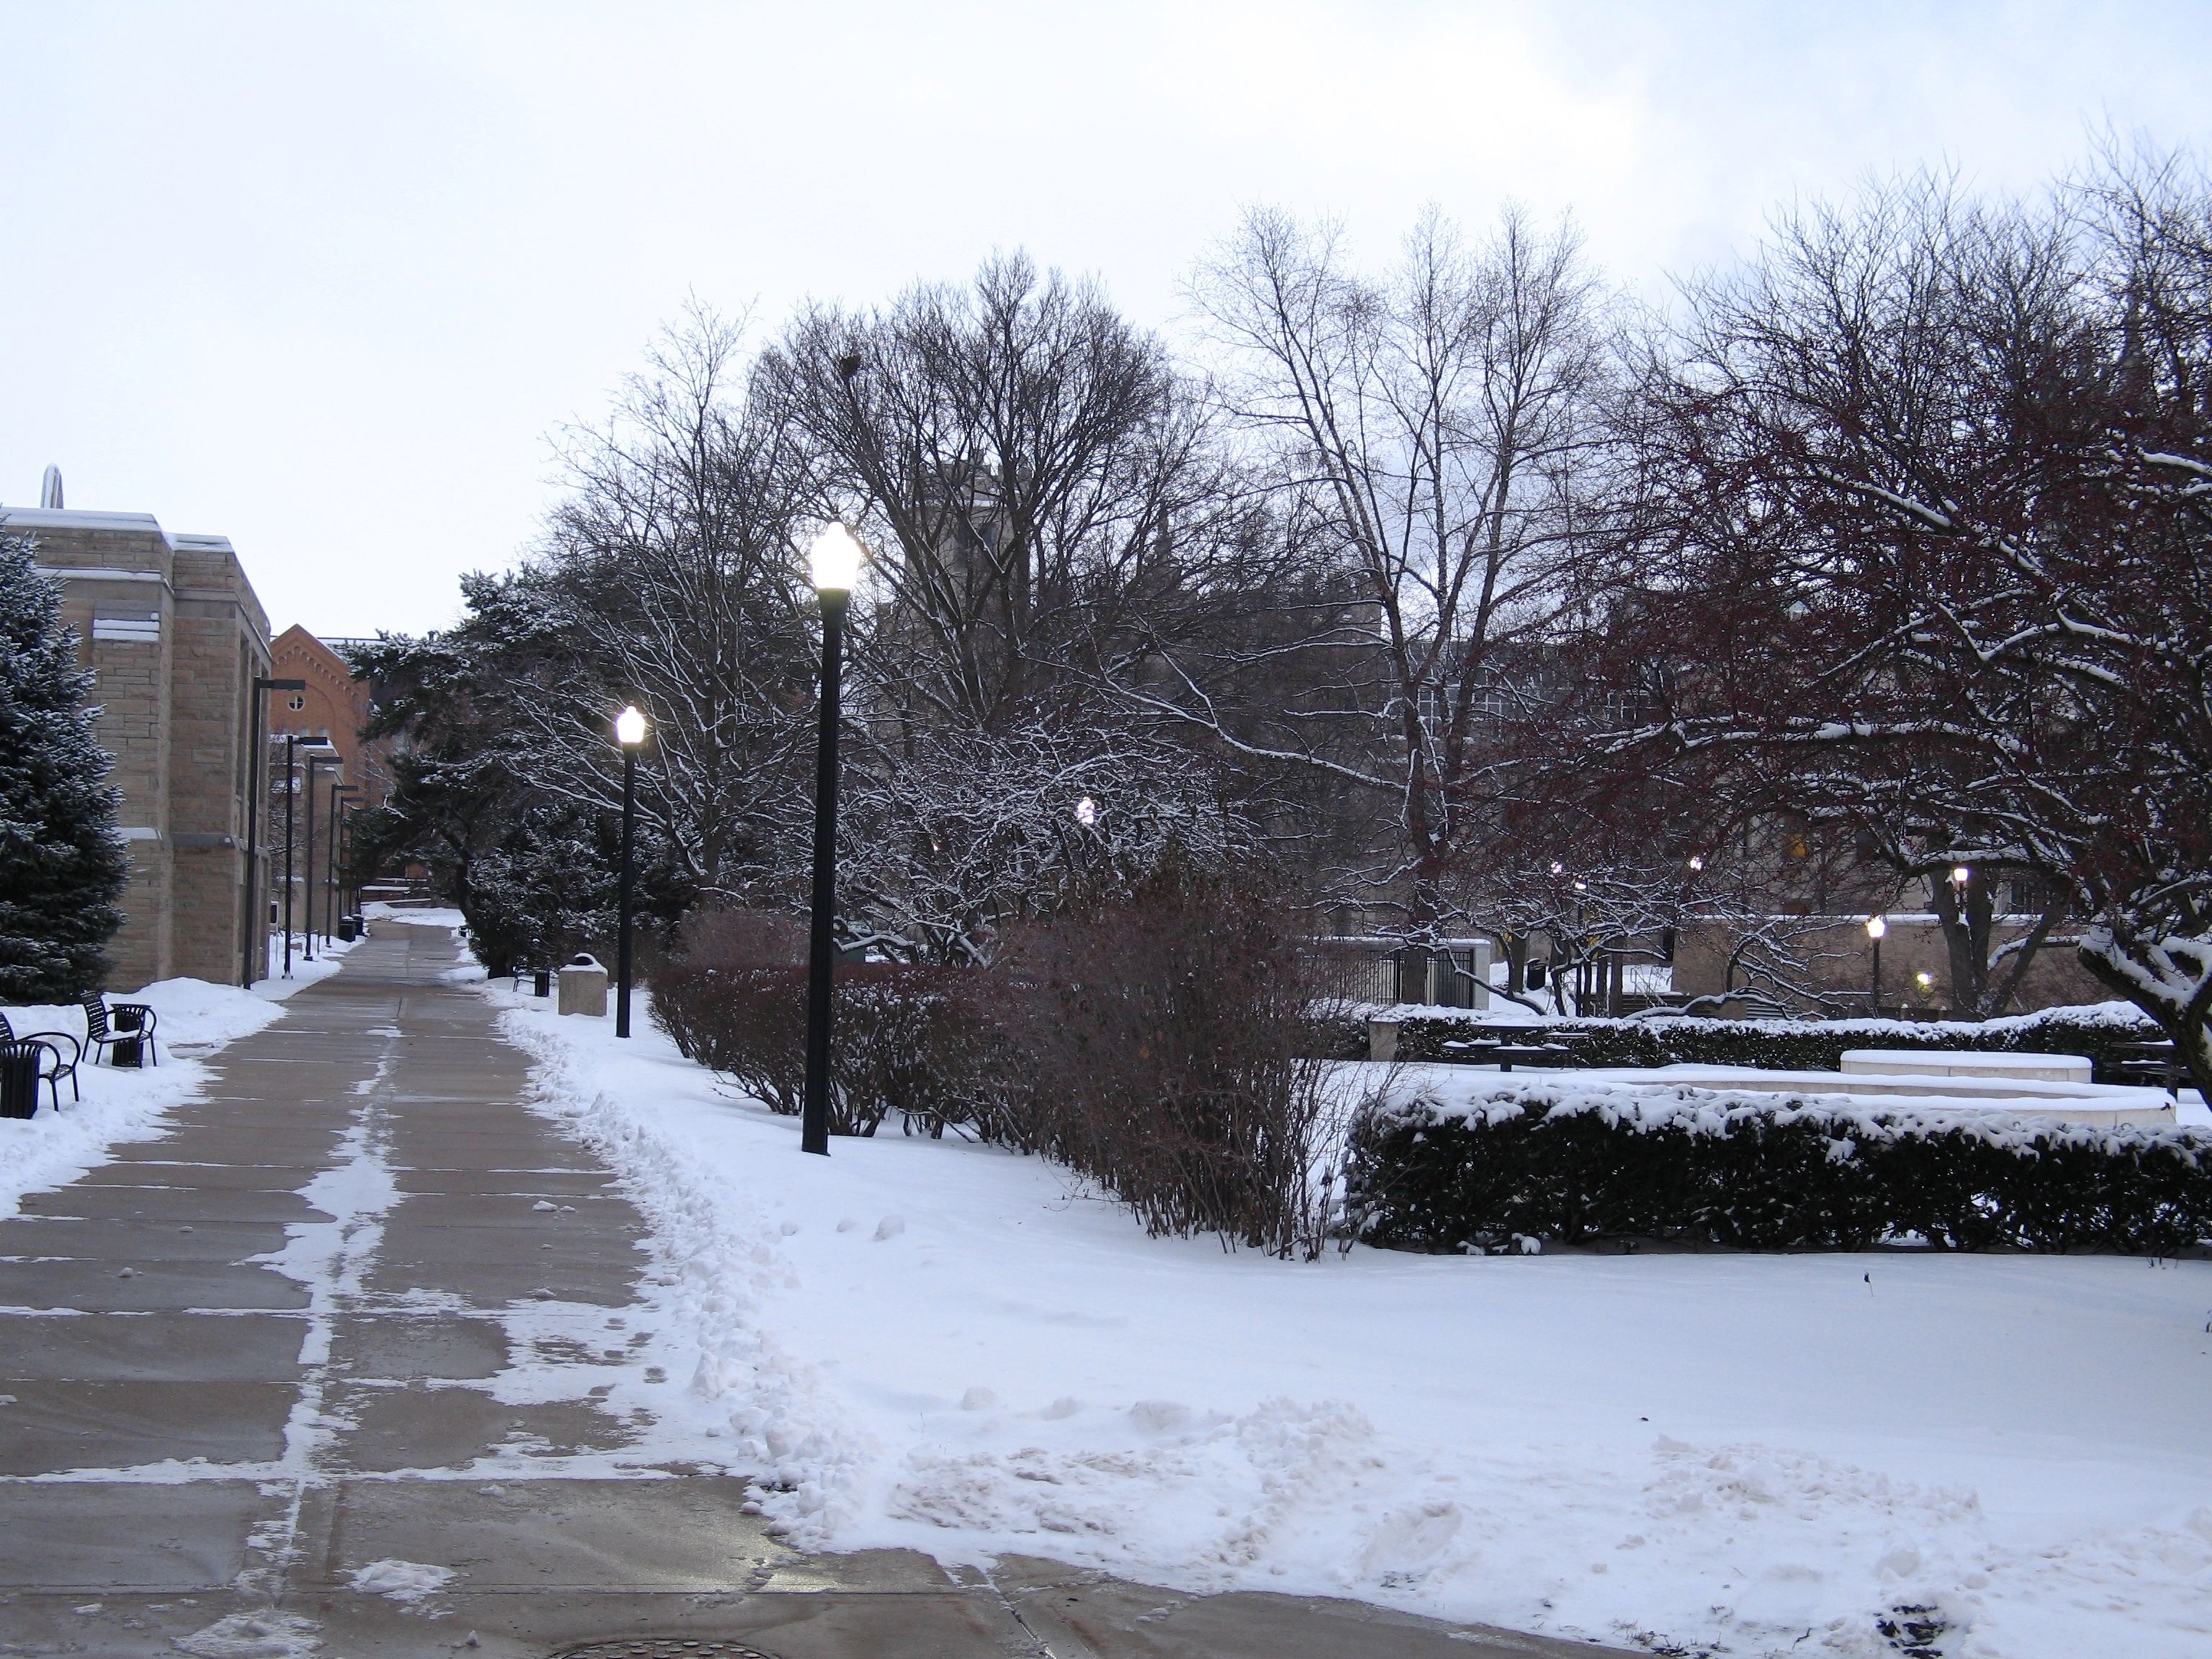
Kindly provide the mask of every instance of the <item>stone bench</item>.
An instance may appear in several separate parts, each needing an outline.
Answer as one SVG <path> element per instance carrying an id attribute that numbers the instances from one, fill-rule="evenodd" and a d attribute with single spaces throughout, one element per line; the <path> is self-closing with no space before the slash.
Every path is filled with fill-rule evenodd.
<path id="1" fill-rule="evenodd" d="M 2094 1064 L 2087 1057 L 2062 1054 L 1879 1049 L 1844 1050 L 1840 1058 L 1840 1071 L 1846 1074 L 1880 1076 L 1949 1077 L 2081 1084 L 2092 1082 Z"/>

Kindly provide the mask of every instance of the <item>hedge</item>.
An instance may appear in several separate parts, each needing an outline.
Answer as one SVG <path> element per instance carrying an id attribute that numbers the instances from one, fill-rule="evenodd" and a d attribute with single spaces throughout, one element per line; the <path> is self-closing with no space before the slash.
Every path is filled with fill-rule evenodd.
<path id="1" fill-rule="evenodd" d="M 838 963 L 834 971 L 830 1115 L 831 1133 L 871 1135 L 896 1110 L 907 1131 L 941 1134 L 949 1125 L 974 1126 L 985 1133 L 1000 1133 L 1007 1069 L 1006 1045 L 976 970 L 884 963 Z M 800 966 L 723 967 L 678 963 L 657 968 L 651 977 L 653 1017 L 686 1056 L 727 1078 L 778 1113 L 796 1115 L 802 1110 L 808 970 Z"/>
<path id="2" fill-rule="evenodd" d="M 1677 1239 L 1752 1249 L 1863 1249 L 1912 1233 L 1942 1249 L 2102 1249 L 2169 1256 L 2212 1237 L 2212 1133 L 2191 1128 L 2063 1127 L 1995 1112 L 1850 1109 L 1836 1102 L 1677 1089 L 1573 1088 L 1554 1077 L 1451 1106 L 1425 1097 L 1374 1113 L 1354 1131 L 1347 1181 L 1348 1215 L 1361 1237 L 1382 1246 L 1433 1250 L 1501 1249 L 1516 1235 L 1577 1243 L 1610 1237 Z"/>
<path id="3" fill-rule="evenodd" d="M 1862 1048 L 2079 1054 L 2093 1060 L 2096 1082 L 2129 1081 L 2117 1068 L 2118 1045 L 2163 1038 L 2164 1032 L 2130 1004 L 2107 1004 L 2057 1008 L 1984 1022 L 1912 1022 L 1883 1019 L 1727 1021 L 1697 1018 L 1556 1019 L 1526 1026 L 1529 1041 L 1571 1035 L 1577 1065 L 1594 1067 L 1647 1068 L 1680 1063 L 1754 1066 L 1764 1069 L 1838 1071 L 1844 1050 Z M 1485 1016 L 1411 1016 L 1400 1021 L 1398 1056 L 1404 1060 L 1474 1064 L 1474 1059 L 1447 1047 Z M 1365 1018 L 1345 1014 L 1327 1024 L 1329 1058 L 1364 1058 L 1368 1050 Z"/>

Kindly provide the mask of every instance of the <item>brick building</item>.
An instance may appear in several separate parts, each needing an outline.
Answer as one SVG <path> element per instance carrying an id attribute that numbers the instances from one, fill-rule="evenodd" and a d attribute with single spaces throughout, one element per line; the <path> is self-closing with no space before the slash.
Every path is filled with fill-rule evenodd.
<path id="1" fill-rule="evenodd" d="M 64 509 L 58 505 L 38 508 L 0 507 L 0 526 L 33 539 L 39 568 L 64 580 L 63 616 L 77 636 L 80 660 L 95 672 L 96 740 L 116 757 L 109 781 L 123 796 L 118 822 L 131 853 L 131 879 L 121 902 L 127 921 L 109 945 L 117 989 L 179 975 L 236 983 L 246 959 L 250 921 L 244 913 L 251 681 L 270 672 L 268 620 L 227 538 L 166 532 L 150 514 Z M 58 481 L 49 475 L 48 499 L 58 500 Z"/>
<path id="2" fill-rule="evenodd" d="M 371 686 L 352 678 L 350 665 L 341 651 L 361 641 L 346 639 L 325 641 L 296 624 L 276 637 L 271 645 L 274 678 L 306 679 L 305 690 L 273 693 L 268 729 L 278 738 L 289 732 L 327 742 L 342 757 L 344 781 L 358 787 L 360 805 L 381 806 L 390 796 L 390 743 L 362 739 L 361 733 L 371 714 Z"/>

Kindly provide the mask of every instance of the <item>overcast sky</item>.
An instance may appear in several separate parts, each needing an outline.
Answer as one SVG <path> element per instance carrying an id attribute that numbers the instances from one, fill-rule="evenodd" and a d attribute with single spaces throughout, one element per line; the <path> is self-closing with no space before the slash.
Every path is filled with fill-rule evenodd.
<path id="1" fill-rule="evenodd" d="M 1182 276 L 1251 203 L 1336 213 L 1379 258 L 1425 201 L 1475 223 L 1515 198 L 1547 216 L 1571 209 L 1615 281 L 1656 293 L 1669 271 L 1722 261 L 1751 246 L 1777 203 L 1846 191 L 1863 173 L 1947 162 L 1990 190 L 2029 189 L 2081 160 L 2106 125 L 2166 145 L 2203 145 L 2212 9 L 2203 0 L 2057 3 L 891 3 L 252 5 L 0 0 L 0 503 L 32 504 L 45 464 L 62 466 L 70 506 L 153 512 L 172 530 L 229 534 L 275 623 L 341 635 L 443 625 L 458 610 L 457 574 L 513 561 L 553 495 L 548 434 L 593 416 L 687 293 L 774 321 L 803 295 L 870 303 L 918 277 L 963 277 L 994 247 L 1099 277 L 1133 319 L 1172 329 Z"/>

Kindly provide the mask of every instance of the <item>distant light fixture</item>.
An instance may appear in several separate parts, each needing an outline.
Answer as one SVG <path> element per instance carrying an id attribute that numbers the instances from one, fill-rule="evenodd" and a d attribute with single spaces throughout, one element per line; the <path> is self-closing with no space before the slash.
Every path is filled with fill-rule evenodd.
<path id="1" fill-rule="evenodd" d="M 809 558 L 812 584 L 820 592 L 849 592 L 855 584 L 866 553 L 860 543 L 842 522 L 833 522 L 818 535 L 810 548 Z"/>
<path id="2" fill-rule="evenodd" d="M 1950 874 L 1950 879 L 1954 885 L 1963 888 L 1970 883 L 1972 872 L 1969 866 L 1960 865 L 1954 867 Z"/>
<path id="3" fill-rule="evenodd" d="M 1702 872 L 1705 867 L 1705 861 L 1701 856 L 1693 855 L 1688 861 L 1688 868 L 1693 872 Z"/>
<path id="4" fill-rule="evenodd" d="M 1871 939 L 1879 940 L 1885 937 L 1887 930 L 1886 918 L 1882 915 L 1877 915 L 1869 917 L 1864 924 L 1866 932 Z"/>
<path id="5" fill-rule="evenodd" d="M 1078 801 L 1074 808 L 1073 814 L 1078 823 L 1086 828 L 1095 825 L 1098 816 L 1097 809 L 1093 799 L 1086 795 Z"/>
<path id="6" fill-rule="evenodd" d="M 1580 892 L 1587 890 L 1587 883 L 1581 879 L 1577 879 L 1573 884 L 1575 890 Z"/>
<path id="7" fill-rule="evenodd" d="M 634 747 L 642 743 L 647 732 L 647 721 L 641 711 L 633 705 L 626 707 L 616 718 L 614 726 L 618 743 L 626 747 Z"/>
<path id="8" fill-rule="evenodd" d="M 1564 866 L 1561 862 L 1554 861 L 1550 865 L 1550 873 L 1555 877 L 1560 875 L 1564 872 Z"/>
<path id="9" fill-rule="evenodd" d="M 1917 984 L 1923 990 L 1932 988 L 1934 981 L 1933 975 L 1926 971 L 1922 971 L 1916 974 L 1915 978 Z"/>

